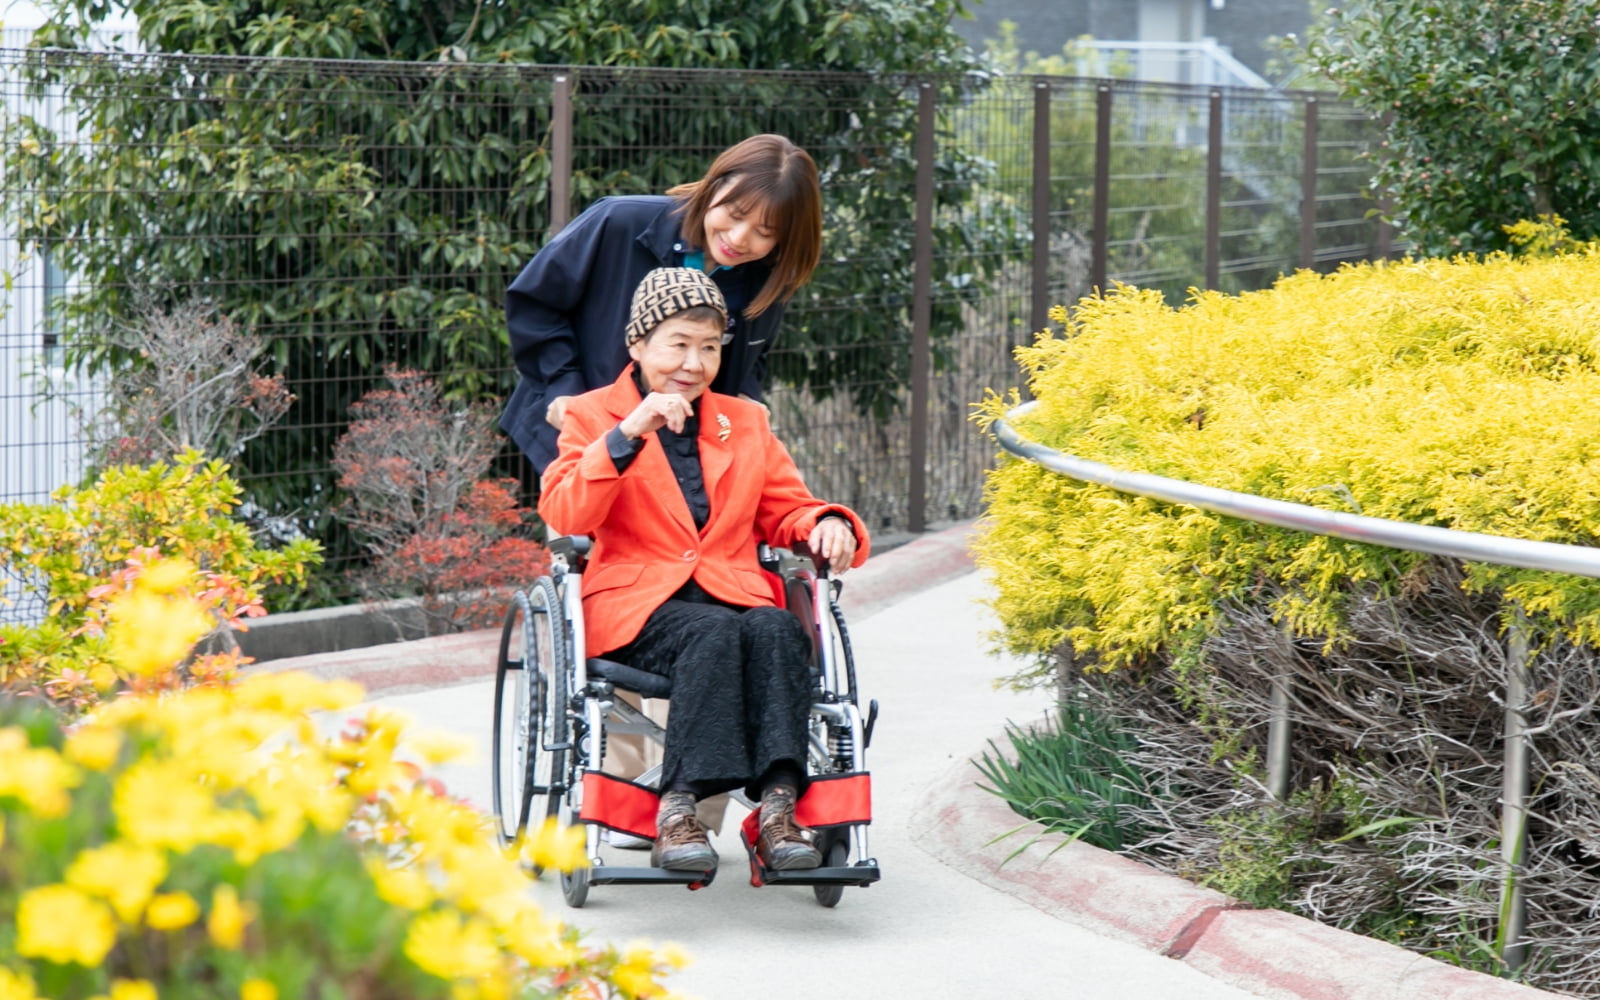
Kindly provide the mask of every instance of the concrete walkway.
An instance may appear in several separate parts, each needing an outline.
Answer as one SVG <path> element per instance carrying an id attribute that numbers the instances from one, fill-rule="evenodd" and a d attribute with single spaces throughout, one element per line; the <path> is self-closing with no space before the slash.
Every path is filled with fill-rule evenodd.
<path id="1" fill-rule="evenodd" d="M 1278 912 L 1245 910 L 1227 898 L 1098 849 L 1046 835 L 1020 858 L 1003 860 L 1039 828 L 994 842 L 1022 821 L 978 786 L 971 762 L 1008 723 L 1040 720 L 1049 706 L 1047 693 L 997 690 L 994 681 L 1017 667 L 983 651 L 992 620 L 979 602 L 987 589 L 966 555 L 964 526 L 922 537 L 846 575 L 843 595 L 862 691 L 883 706 L 868 763 L 875 777 L 872 846 L 884 879 L 870 888 L 847 888 L 837 909 L 822 909 L 808 888 L 751 888 L 735 828 L 743 812 L 735 805 L 716 844 L 723 860 L 716 883 L 698 893 L 671 886 L 593 886 L 584 909 L 568 909 L 553 877 L 529 883 L 541 905 L 597 940 L 678 942 L 695 962 L 670 982 L 676 990 L 702 999 L 1069 998 L 1073 1000 L 1217 1000 L 1257 996 L 1322 1000 L 1506 1000 L 1555 996 L 1443 965 L 1412 953 Z M 435 770 L 452 792 L 488 808 L 492 674 L 497 633 L 484 632 L 276 661 L 266 666 L 361 679 L 379 704 L 406 711 L 424 728 L 460 733 L 478 746 L 478 758 Z M 612 863 L 644 864 L 642 853 L 612 852 Z"/>
<path id="2" fill-rule="evenodd" d="M 546 876 L 530 889 L 546 909 L 601 940 L 676 940 L 694 959 L 694 965 L 673 979 L 674 988 L 707 1000 L 760 996 L 769 1000 L 858 1000 L 905 997 L 1069 997 L 1093 1000 L 1166 996 L 1210 1000 L 1251 996 L 1167 958 L 1069 924 L 949 867 L 916 845 L 908 821 L 933 782 L 949 781 L 952 764 L 982 748 L 1007 719 L 1035 719 L 1047 709 L 1047 695 L 995 691 L 992 681 L 1012 666 L 982 654 L 979 637 L 986 620 L 976 602 L 984 588 L 970 573 L 850 626 L 863 691 L 880 701 L 882 712 L 868 759 L 874 782 L 872 848 L 884 871 L 883 881 L 866 889 L 848 889 L 837 909 L 822 909 L 807 887 L 752 889 L 735 828 L 744 811 L 732 806 L 723 833 L 714 839 L 723 860 L 715 883 L 696 893 L 678 887 L 594 886 L 583 910 L 567 909 L 555 880 Z M 487 761 L 492 684 L 479 682 L 379 699 L 433 727 L 473 736 L 483 754 L 475 765 L 454 765 L 438 772 L 451 790 L 483 805 L 490 795 Z M 646 864 L 641 853 L 614 852 L 615 864 Z"/>

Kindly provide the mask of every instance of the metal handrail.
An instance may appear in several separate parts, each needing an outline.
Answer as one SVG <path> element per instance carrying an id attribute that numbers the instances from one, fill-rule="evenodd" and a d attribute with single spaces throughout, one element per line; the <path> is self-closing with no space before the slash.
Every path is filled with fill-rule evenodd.
<path id="1" fill-rule="evenodd" d="M 1036 400 L 1013 408 L 992 426 L 999 445 L 1014 455 L 1074 479 L 1157 500 L 1191 506 L 1227 516 L 1369 544 L 1500 565 L 1600 578 L 1600 548 L 1528 540 L 1422 525 L 1341 512 L 1241 493 L 1144 473 L 1130 472 L 1067 454 L 1022 437 L 1007 421 L 1023 416 L 1038 404 Z M 1525 888 L 1515 872 L 1525 856 L 1527 831 L 1527 798 L 1531 775 L 1530 737 L 1524 709 L 1530 696 L 1528 625 L 1520 609 L 1515 609 L 1507 636 L 1508 674 L 1503 735 L 1505 758 L 1502 777 L 1500 854 L 1506 869 L 1501 901 L 1501 956 L 1509 968 L 1516 969 L 1527 959 Z M 1273 682 L 1267 746 L 1268 790 L 1281 801 L 1288 795 L 1291 729 L 1287 680 L 1280 678 Z"/>
<path id="2" fill-rule="evenodd" d="M 1149 498 L 1193 506 L 1232 517 L 1365 543 L 1514 567 L 1567 573 L 1600 579 L 1600 548 L 1505 537 L 1371 517 L 1256 496 L 1143 473 L 1131 472 L 1073 456 L 1023 438 L 1006 421 L 1024 415 L 1038 404 L 1034 400 L 1013 409 L 993 425 L 996 439 L 1008 452 L 1070 477 Z"/>

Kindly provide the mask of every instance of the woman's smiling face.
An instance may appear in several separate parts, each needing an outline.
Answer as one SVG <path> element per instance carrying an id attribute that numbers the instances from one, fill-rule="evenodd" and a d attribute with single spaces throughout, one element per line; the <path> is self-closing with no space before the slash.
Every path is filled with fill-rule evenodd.
<path id="1" fill-rule="evenodd" d="M 718 195 L 705 215 L 703 245 L 709 260 L 720 266 L 732 266 L 767 257 L 777 245 L 778 234 L 767 218 L 766 206 L 748 199 L 738 203 L 728 203 L 726 192 Z M 733 187 L 731 178 L 723 183 L 724 190 Z"/>
<path id="2" fill-rule="evenodd" d="M 664 319 L 647 337 L 627 349 L 637 365 L 645 385 L 651 392 L 676 393 L 692 402 L 709 387 L 719 371 L 724 327 L 717 322 L 691 319 L 681 314 Z"/>

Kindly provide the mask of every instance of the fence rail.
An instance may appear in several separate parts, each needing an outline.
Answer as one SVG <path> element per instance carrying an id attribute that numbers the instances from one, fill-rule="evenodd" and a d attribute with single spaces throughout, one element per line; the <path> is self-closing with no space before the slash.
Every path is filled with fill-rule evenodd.
<path id="1" fill-rule="evenodd" d="M 876 530 L 920 531 L 928 522 L 976 515 L 992 450 L 967 419 L 982 391 L 1018 382 L 1011 351 L 1046 325 L 1046 310 L 1118 281 L 1156 288 L 1177 301 L 1192 287 L 1252 290 L 1297 267 L 1325 268 L 1387 254 L 1393 236 L 1369 214 L 1367 150 L 1376 144 L 1378 125 L 1327 95 L 1039 76 L 923 78 L 846 74 L 340 62 L 0 49 L 0 207 L 8 223 L 0 260 L 13 289 L 0 329 L 0 500 L 40 500 L 87 468 L 81 417 L 95 411 L 118 361 L 110 344 L 138 295 L 203 298 L 266 340 L 297 401 L 283 421 L 232 458 L 253 500 L 329 540 L 336 563 L 360 558 L 327 512 L 335 491 L 328 461 L 349 404 L 380 383 L 387 363 L 432 373 L 458 398 L 502 398 L 513 384 L 499 299 L 514 272 L 562 224 L 602 194 L 656 192 L 699 174 L 719 150 L 758 130 L 788 133 L 817 159 L 825 183 L 825 257 L 812 283 L 791 301 L 771 360 L 773 420 L 817 493 L 854 505 Z M 54 396 L 24 376 L 54 380 Z"/>

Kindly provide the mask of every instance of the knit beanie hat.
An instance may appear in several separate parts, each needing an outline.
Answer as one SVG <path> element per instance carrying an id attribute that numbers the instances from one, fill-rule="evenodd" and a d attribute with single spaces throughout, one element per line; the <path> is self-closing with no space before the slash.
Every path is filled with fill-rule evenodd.
<path id="1" fill-rule="evenodd" d="M 637 287 L 632 300 L 629 320 L 625 334 L 625 346 L 631 346 L 641 340 L 663 321 L 674 315 L 696 306 L 709 306 L 719 312 L 726 324 L 727 308 L 723 295 L 708 275 L 699 269 L 676 267 L 665 267 L 649 271 Z"/>

